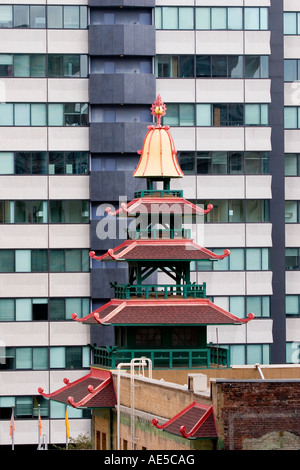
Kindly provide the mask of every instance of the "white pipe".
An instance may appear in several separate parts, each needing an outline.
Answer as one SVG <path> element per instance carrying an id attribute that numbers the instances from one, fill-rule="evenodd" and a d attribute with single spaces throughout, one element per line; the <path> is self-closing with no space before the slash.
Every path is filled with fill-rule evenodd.
<path id="1" fill-rule="evenodd" d="M 148 360 L 149 368 L 149 378 L 152 378 L 152 361 L 144 357 L 140 358 L 136 358 L 132 359 L 130 363 L 119 363 L 117 367 L 118 371 L 117 390 L 117 450 L 120 450 L 120 377 L 121 367 L 126 367 L 130 366 L 131 376 L 131 447 L 134 451 L 135 430 L 134 415 L 134 369 L 135 365 L 142 366 L 143 375 L 144 377 L 144 368 Z"/>
<path id="2" fill-rule="evenodd" d="M 255 366 L 259 372 L 261 379 L 263 379 L 264 381 L 265 378 L 260 367 L 260 364 L 256 363 L 258 364 L 255 364 Z"/>

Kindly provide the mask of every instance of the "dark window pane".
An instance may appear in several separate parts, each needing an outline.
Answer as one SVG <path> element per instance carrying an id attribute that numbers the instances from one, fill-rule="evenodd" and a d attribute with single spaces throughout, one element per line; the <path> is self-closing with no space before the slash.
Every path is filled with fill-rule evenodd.
<path id="1" fill-rule="evenodd" d="M 213 126 L 227 126 L 228 124 L 228 106 L 225 104 L 214 104 L 213 107 Z"/>
<path id="2" fill-rule="evenodd" d="M 212 56 L 212 76 L 215 77 L 227 77 L 227 56 Z"/>
<path id="3" fill-rule="evenodd" d="M 211 162 L 212 162 L 211 158 L 211 154 L 208 152 L 198 152 L 197 155 L 197 173 L 200 174 L 210 174 L 212 173 L 212 169 Z"/>
<path id="4" fill-rule="evenodd" d="M 63 272 L 65 269 L 65 263 L 64 250 L 54 249 L 55 250 L 50 250 L 49 255 L 49 268 L 50 272 Z"/>
<path id="5" fill-rule="evenodd" d="M 49 174 L 64 174 L 64 153 L 62 152 L 50 152 L 49 155 Z"/>
<path id="6" fill-rule="evenodd" d="M 14 8 L 14 27 L 17 28 L 29 28 L 29 6 L 27 5 L 15 5 Z"/>
<path id="7" fill-rule="evenodd" d="M 63 55 L 49 55 L 48 58 L 48 77 L 61 77 L 63 76 L 64 66 L 63 59 Z"/>
<path id="8" fill-rule="evenodd" d="M 236 126 L 243 125 L 244 120 L 243 115 L 243 104 L 229 104 L 228 109 L 228 125 L 232 126 Z"/>
<path id="9" fill-rule="evenodd" d="M 179 77 L 194 77 L 194 56 L 179 56 Z"/>
<path id="10" fill-rule="evenodd" d="M 230 153 L 229 156 L 230 174 L 241 174 L 243 171 L 242 157 L 242 153 L 240 152 L 233 152 L 235 153 Z"/>
<path id="11" fill-rule="evenodd" d="M 196 59 L 196 76 L 199 77 L 211 77 L 211 56 L 197 56 Z"/>
<path id="12" fill-rule="evenodd" d="M 33 77 L 46 77 L 46 55 L 35 54 L 30 56 L 30 76 Z"/>
<path id="13" fill-rule="evenodd" d="M 242 78 L 243 76 L 243 57 L 241 56 L 228 56 L 228 77 L 235 78 Z"/>
<path id="14" fill-rule="evenodd" d="M 63 223 L 64 221 L 64 214 L 63 205 L 62 201 L 49 201 L 50 223 Z"/>
<path id="15" fill-rule="evenodd" d="M 65 320 L 65 299 L 57 298 L 56 299 L 52 298 L 51 300 L 50 298 L 50 320 L 52 321 L 61 320 Z"/>
<path id="16" fill-rule="evenodd" d="M 15 270 L 15 254 L 14 250 L 0 250 L 0 272 L 14 272 Z"/>
<path id="17" fill-rule="evenodd" d="M 35 153 L 35 151 L 32 155 L 32 174 L 47 174 L 47 153 L 45 152 L 40 152 Z"/>
<path id="18" fill-rule="evenodd" d="M 260 56 L 245 56 L 245 78 L 260 78 Z"/>
<path id="19" fill-rule="evenodd" d="M 81 368 L 82 366 L 82 352 L 81 347 L 66 347 L 66 368 Z"/>
<path id="20" fill-rule="evenodd" d="M 182 170 L 185 174 L 189 174 L 194 173 L 195 169 L 195 153 L 193 152 L 180 152 L 178 155 L 179 163 Z"/>
<path id="21" fill-rule="evenodd" d="M 34 299 L 32 305 L 32 320 L 35 321 L 46 321 L 48 318 L 48 303 L 39 301 L 39 299 Z"/>
<path id="22" fill-rule="evenodd" d="M 15 170 L 16 174 L 31 174 L 31 153 L 29 152 L 17 152 L 15 155 Z"/>
<path id="23" fill-rule="evenodd" d="M 31 272 L 47 272 L 48 270 L 48 253 L 46 249 L 43 249 L 39 250 L 32 250 L 31 255 Z"/>
<path id="24" fill-rule="evenodd" d="M 76 77 L 74 76 L 80 77 L 80 56 L 78 55 L 65 55 L 64 58 L 64 72 L 63 76 L 66 77 Z"/>
<path id="25" fill-rule="evenodd" d="M 212 152 L 212 173 L 215 174 L 227 174 L 227 152 Z"/>

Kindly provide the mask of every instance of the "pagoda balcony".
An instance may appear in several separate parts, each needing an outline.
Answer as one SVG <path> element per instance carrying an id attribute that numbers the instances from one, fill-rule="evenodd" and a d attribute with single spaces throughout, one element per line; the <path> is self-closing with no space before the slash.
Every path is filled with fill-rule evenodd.
<path id="1" fill-rule="evenodd" d="M 128 238 L 133 239 L 187 239 L 191 239 L 191 229 L 186 229 L 182 228 L 178 229 L 154 229 L 150 230 L 148 229 L 142 230 L 138 228 L 134 231 L 130 230 L 127 230 Z"/>
<path id="2" fill-rule="evenodd" d="M 144 190 L 136 191 L 134 194 L 135 198 L 153 197 L 157 198 L 170 197 L 183 197 L 183 191 L 181 190 L 161 189 L 163 190 L 155 189 L 146 189 Z"/>
<path id="3" fill-rule="evenodd" d="M 193 284 L 183 284 L 178 285 L 172 284 L 168 285 L 164 284 L 149 284 L 139 285 L 121 284 L 123 285 L 111 284 L 115 292 L 115 299 L 129 299 L 132 297 L 142 297 L 146 299 L 169 299 L 172 297 L 179 296 L 185 299 L 190 298 L 206 298 L 206 283 L 200 284 L 191 283 Z"/>
<path id="4" fill-rule="evenodd" d="M 93 353 L 93 365 L 107 368 L 114 369 L 121 363 L 129 363 L 133 358 L 145 357 L 151 360 L 153 368 L 166 368 L 170 369 L 179 368 L 214 368 L 219 367 L 230 368 L 230 354 L 229 349 L 207 345 L 209 346 L 205 349 L 155 349 L 151 348 L 147 349 L 126 349 L 115 347 L 105 347 L 91 346 Z"/>

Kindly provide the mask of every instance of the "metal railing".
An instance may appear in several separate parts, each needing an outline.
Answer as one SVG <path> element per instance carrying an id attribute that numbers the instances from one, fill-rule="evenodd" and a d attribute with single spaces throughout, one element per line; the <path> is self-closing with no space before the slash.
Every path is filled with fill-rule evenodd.
<path id="1" fill-rule="evenodd" d="M 191 239 L 191 229 L 186 229 L 182 228 L 176 229 L 141 229 L 137 228 L 136 230 L 128 230 L 127 232 L 128 238 L 136 240 L 141 238 L 148 239 L 187 239 Z"/>
<path id="2" fill-rule="evenodd" d="M 129 362 L 133 359 L 141 356 L 149 358 L 152 362 L 153 367 L 173 369 L 174 368 L 209 368 L 218 366 L 225 367 L 230 367 L 230 360 L 229 349 L 211 346 L 205 349 L 125 349 L 114 347 L 100 347 L 92 346 L 94 362 L 92 364 L 113 369 L 117 367 L 119 363 Z"/>
<path id="3" fill-rule="evenodd" d="M 139 285 L 121 284 L 123 285 L 111 284 L 115 292 L 115 298 L 120 299 L 129 299 L 133 296 L 142 297 L 146 299 L 153 298 L 162 298 L 167 299 L 173 296 L 180 296 L 184 298 L 206 298 L 206 283 L 200 284 L 191 283 L 193 284 L 178 285 L 170 284 L 171 285 L 161 284 L 153 284 Z"/>
<path id="4" fill-rule="evenodd" d="M 134 193 L 135 198 L 143 197 L 147 196 L 156 197 L 164 197 L 169 196 L 178 197 L 182 197 L 183 195 L 183 191 L 181 190 L 169 190 L 163 189 L 165 190 L 150 189 L 152 190 L 148 189 L 147 190 L 143 190 L 137 191 Z"/>

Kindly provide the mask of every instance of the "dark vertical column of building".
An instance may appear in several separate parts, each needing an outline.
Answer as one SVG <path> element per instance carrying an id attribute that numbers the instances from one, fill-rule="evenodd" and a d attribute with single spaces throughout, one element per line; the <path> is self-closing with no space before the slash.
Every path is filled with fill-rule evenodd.
<path id="1" fill-rule="evenodd" d="M 270 220 L 272 224 L 272 246 L 270 254 L 270 267 L 273 273 L 273 294 L 271 298 L 271 311 L 273 322 L 273 344 L 271 347 L 271 363 L 284 363 L 286 359 L 286 328 L 285 305 L 285 188 L 284 165 L 284 49 L 283 22 L 283 0 L 272 1 L 269 10 L 269 28 L 271 32 L 271 45 L 270 68 L 271 90 L 271 103 L 269 109 L 269 121 L 272 131 L 271 139 L 272 149 L 270 153 L 270 173 L 272 177 L 272 198 L 270 204 Z"/>
<path id="2" fill-rule="evenodd" d="M 89 38 L 90 71 L 89 82 L 89 89 L 91 117 L 90 128 L 90 149 L 91 157 L 90 196 L 92 208 L 91 227 L 91 249 L 99 254 L 118 245 L 126 237 L 126 233 L 120 234 L 117 226 L 115 238 L 99 239 L 99 211 L 99 207 L 107 207 L 110 203 L 116 210 L 119 206 L 119 198 L 126 197 L 128 201 L 133 198 L 136 183 L 132 175 L 139 159 L 137 152 L 141 150 L 147 126 L 152 123 L 150 108 L 156 96 L 156 82 L 153 67 L 155 52 L 155 27 L 153 23 L 153 10 L 156 0 L 89 0 L 90 15 Z M 100 269 L 99 265 L 91 271 L 91 293 L 94 309 L 114 296 L 114 291 L 109 284 L 115 282 L 119 284 L 127 282 L 127 270 L 119 268 Z"/>

